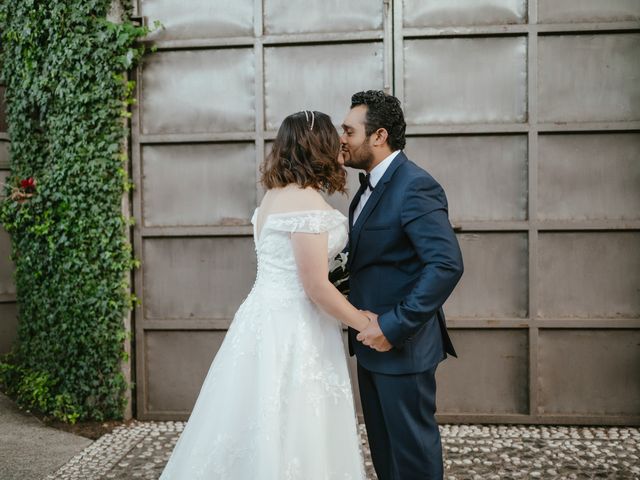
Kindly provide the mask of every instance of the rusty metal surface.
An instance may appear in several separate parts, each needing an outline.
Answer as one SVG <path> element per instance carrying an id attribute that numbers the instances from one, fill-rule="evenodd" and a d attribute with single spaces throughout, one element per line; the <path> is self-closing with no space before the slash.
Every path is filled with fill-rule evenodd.
<path id="1" fill-rule="evenodd" d="M 254 32 L 254 0 L 236 0 L 232 2 L 225 0 L 190 0 L 188 4 L 171 0 L 140 0 L 140 14 L 147 17 L 151 25 L 156 21 L 160 21 L 164 27 L 150 34 L 148 40 L 185 39 L 197 39 L 219 37 L 228 37 L 248 35 L 252 36 Z"/>
<path id="2" fill-rule="evenodd" d="M 603 134 L 543 135 L 539 137 L 538 208 L 538 215 L 540 219 L 569 220 L 596 219 L 640 219 L 640 133 L 605 133 Z"/>
<path id="3" fill-rule="evenodd" d="M 538 287 L 540 298 L 537 315 L 541 317 L 612 318 L 623 317 L 640 318 L 640 296 L 638 292 L 640 285 L 640 232 L 563 232 L 561 233 L 541 233 L 539 238 Z"/>
<path id="4" fill-rule="evenodd" d="M 475 317 L 494 318 L 526 318 L 528 311 L 528 260 L 527 235 L 522 233 L 465 233 L 458 236 L 465 263 L 465 274 L 444 307 L 447 318 L 471 318 Z"/>
<path id="5" fill-rule="evenodd" d="M 539 39 L 538 79 L 539 93 L 539 121 L 553 122 L 628 121 L 640 119 L 640 64 L 637 57 L 640 50 L 640 34 L 624 34 L 545 36 Z"/>
<path id="6" fill-rule="evenodd" d="M 601 414 L 638 415 L 640 392 L 640 376 L 638 370 L 640 363 L 640 330 L 592 330 L 541 330 L 539 342 L 540 348 L 539 363 L 540 413 L 553 414 Z"/>
<path id="7" fill-rule="evenodd" d="M 466 329 L 451 331 L 453 341 L 459 354 L 459 359 L 451 358 L 438 367 L 436 378 L 438 383 L 437 403 L 439 412 L 454 413 L 466 413 L 523 414 L 528 413 L 528 393 L 529 389 L 528 374 L 529 350 L 527 329 L 489 329 L 479 330 Z"/>
<path id="8" fill-rule="evenodd" d="M 366 0 L 354 0 L 347 2 L 330 1 L 314 2 L 292 2 L 288 0 L 265 0 L 263 4 L 264 14 L 264 31 L 269 34 L 331 32 L 350 32 L 366 30 L 377 30 L 382 29 L 383 3 Z"/>
<path id="9" fill-rule="evenodd" d="M 449 206 L 449 217 L 452 222 L 463 220 L 526 220 L 527 216 L 528 184 L 527 137 L 523 135 L 511 135 L 509 136 L 449 136 L 409 137 L 405 151 L 409 158 L 424 168 L 440 182 L 447 194 Z"/>
<path id="10" fill-rule="evenodd" d="M 527 50 L 526 37 L 493 37 L 489 38 L 458 38 L 415 40 L 406 40 L 404 44 L 405 72 L 404 84 L 405 98 L 404 106 L 407 124 L 487 123 L 524 122 L 526 118 Z"/>
<path id="11" fill-rule="evenodd" d="M 231 319 L 242 301 L 249 292 L 255 278 L 256 260 L 252 239 L 239 237 L 214 237 L 210 238 L 162 238 L 145 240 L 143 262 L 146 267 L 144 273 L 144 305 L 145 319 Z"/>
<path id="12" fill-rule="evenodd" d="M 230 49 L 158 52 L 147 59 L 142 78 L 142 133 L 202 133 L 240 131 L 253 131 L 255 127 L 254 68 L 254 60 L 253 49 Z"/>
<path id="13" fill-rule="evenodd" d="M 146 402 L 149 413 L 158 412 L 187 412 L 191 411 L 210 365 L 225 335 L 225 331 L 150 331 L 145 335 L 146 361 L 154 367 L 149 370 L 146 380 Z"/>
<path id="14" fill-rule="evenodd" d="M 640 2 L 637 0 L 609 0 L 605 1 L 599 0 L 537 0 L 538 4 L 538 23 L 560 23 L 589 22 L 636 21 L 640 20 Z"/>
<path id="15" fill-rule="evenodd" d="M 226 144 L 161 145 L 147 146 L 142 148 L 144 213 L 144 222 L 145 226 L 230 225 L 249 224 L 251 216 L 256 205 L 255 192 L 256 179 L 255 162 L 255 147 L 253 143 Z"/>
<path id="16" fill-rule="evenodd" d="M 409 27 L 487 25 L 525 23 L 527 16 L 527 9 L 526 0 L 403 0 L 403 8 L 404 26 Z"/>
<path id="17" fill-rule="evenodd" d="M 383 46 L 380 42 L 334 45 L 271 47 L 266 48 L 264 53 L 265 75 L 264 93 L 266 130 L 276 130 L 283 118 L 291 113 L 305 109 L 321 111 L 330 115 L 335 125 L 341 123 L 349 108 L 351 95 L 360 90 L 383 88 Z"/>

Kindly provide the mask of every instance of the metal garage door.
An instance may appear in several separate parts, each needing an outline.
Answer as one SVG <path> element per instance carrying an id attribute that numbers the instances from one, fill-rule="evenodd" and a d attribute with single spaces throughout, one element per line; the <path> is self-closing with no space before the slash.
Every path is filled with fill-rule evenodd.
<path id="1" fill-rule="evenodd" d="M 326 111 L 338 125 L 346 112 L 351 93 L 361 89 L 386 88 L 403 100 L 408 126 L 407 155 L 439 178 L 448 193 L 452 222 L 457 226 L 466 264 L 465 277 L 445 308 L 460 359 L 445 362 L 439 370 L 439 413 L 444 421 L 612 423 L 640 423 L 640 60 L 640 3 L 636 1 L 518 0 L 430 0 L 325 2 L 270 0 L 211 1 L 140 0 L 139 15 L 162 22 L 166 28 L 152 36 L 160 49 L 142 65 L 132 135 L 134 180 L 135 249 L 144 266 L 136 274 L 135 288 L 142 301 L 135 318 L 138 418 L 186 418 L 234 312 L 251 287 L 256 269 L 249 219 L 261 195 L 256 171 L 283 116 L 303 108 Z M 334 198 L 333 203 L 346 212 L 348 199 Z"/>

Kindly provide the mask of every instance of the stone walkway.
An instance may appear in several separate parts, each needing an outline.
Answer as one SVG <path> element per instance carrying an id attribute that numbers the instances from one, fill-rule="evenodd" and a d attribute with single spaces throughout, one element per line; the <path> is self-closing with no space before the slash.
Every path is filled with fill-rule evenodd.
<path id="1" fill-rule="evenodd" d="M 445 425 L 441 427 L 445 459 L 445 479 L 502 480 L 540 478 L 552 480 L 557 479 L 640 479 L 640 428 L 616 428 L 517 426 Z M 185 422 L 134 422 L 131 426 L 118 428 L 94 442 L 47 479 L 89 480 L 98 479 L 158 479 L 184 426 Z M 361 425 L 361 438 L 369 480 L 375 480 L 364 429 Z"/>

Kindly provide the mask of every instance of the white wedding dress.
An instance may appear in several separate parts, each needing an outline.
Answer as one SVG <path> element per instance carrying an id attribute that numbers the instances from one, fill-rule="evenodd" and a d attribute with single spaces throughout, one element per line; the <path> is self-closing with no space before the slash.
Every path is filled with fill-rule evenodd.
<path id="1" fill-rule="evenodd" d="M 340 322 L 324 313 L 306 295 L 298 274 L 291 243 L 291 232 L 328 233 L 328 260 L 341 251 L 347 241 L 347 220 L 338 210 L 311 210 L 267 215 L 258 239 L 256 235 L 256 210 L 252 219 L 257 260 L 257 276 L 253 288 L 238 310 L 220 348 L 209 369 L 190 417 L 161 476 L 161 480 L 363 480 L 365 476 Z"/>

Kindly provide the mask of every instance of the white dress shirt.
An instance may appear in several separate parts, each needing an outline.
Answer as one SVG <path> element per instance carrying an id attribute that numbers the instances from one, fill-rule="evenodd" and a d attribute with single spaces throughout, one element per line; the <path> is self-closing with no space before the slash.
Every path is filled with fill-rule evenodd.
<path id="1" fill-rule="evenodd" d="M 388 156 L 371 170 L 370 175 L 370 184 L 374 189 L 380 180 L 395 157 L 399 154 L 401 150 L 396 150 Z M 363 193 L 353 215 L 353 224 L 355 224 L 357 220 L 372 192 L 368 187 Z"/>

